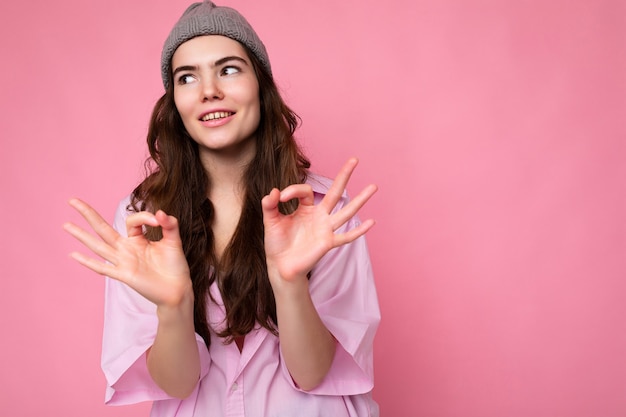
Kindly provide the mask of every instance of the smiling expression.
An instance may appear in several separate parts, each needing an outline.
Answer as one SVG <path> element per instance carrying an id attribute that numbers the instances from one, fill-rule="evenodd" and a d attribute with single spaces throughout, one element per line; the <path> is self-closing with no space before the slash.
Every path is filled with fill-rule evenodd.
<path id="1" fill-rule="evenodd" d="M 226 155 L 251 159 L 256 149 L 254 137 L 260 120 L 259 84 L 252 64 L 244 48 L 240 43 L 224 36 L 213 35 L 196 37 L 180 45 L 172 57 L 174 100 L 185 127 L 192 139 L 199 144 L 201 156 L 211 156 Z"/>

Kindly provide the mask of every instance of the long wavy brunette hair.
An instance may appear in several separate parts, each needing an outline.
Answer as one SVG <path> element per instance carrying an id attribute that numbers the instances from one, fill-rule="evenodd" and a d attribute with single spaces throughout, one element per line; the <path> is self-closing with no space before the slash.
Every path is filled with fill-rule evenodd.
<path id="1" fill-rule="evenodd" d="M 160 209 L 178 219 L 183 248 L 190 270 L 194 294 L 194 322 L 196 331 L 210 346 L 210 335 L 207 317 L 207 303 L 210 297 L 209 288 L 216 280 L 226 309 L 225 329 L 216 333 L 230 343 L 236 337 L 245 335 L 258 324 L 277 334 L 276 304 L 268 277 L 265 257 L 261 199 L 274 188 L 282 189 L 288 185 L 305 181 L 310 163 L 296 143 L 294 133 L 301 120 L 284 102 L 272 77 L 249 49 L 244 46 L 258 79 L 261 111 L 260 122 L 256 132 L 256 154 L 244 172 L 245 195 L 240 219 L 230 242 L 219 260 L 216 255 L 212 227 L 214 214 L 213 205 L 207 196 L 212 183 L 200 161 L 198 145 L 187 133 L 174 101 L 173 82 L 169 83 L 165 94 L 157 101 L 151 117 L 147 139 L 150 156 L 146 161 L 146 178 L 132 191 L 131 210 L 137 211 L 148 210 L 154 212 Z M 147 239 L 157 240 L 162 237 L 160 228 L 147 227 L 146 232 Z M 297 201 L 279 205 L 282 213 L 291 213 L 297 206 Z"/>

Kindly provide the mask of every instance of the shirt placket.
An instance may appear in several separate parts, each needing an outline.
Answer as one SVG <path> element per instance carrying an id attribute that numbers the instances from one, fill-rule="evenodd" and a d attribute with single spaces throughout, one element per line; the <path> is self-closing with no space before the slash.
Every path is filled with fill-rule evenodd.
<path id="1" fill-rule="evenodd" d="M 226 417 L 245 417 L 244 398 L 244 380 L 243 373 L 240 373 L 236 380 L 232 382 L 227 392 L 226 405 Z"/>
<path id="2" fill-rule="evenodd" d="M 237 363 L 236 372 L 230 376 L 229 380 L 231 381 L 226 395 L 226 416 L 231 417 L 235 416 L 240 417 L 245 417 L 245 406 L 244 402 L 245 386 L 245 368 L 252 359 L 259 348 L 268 335 L 268 331 L 262 328 L 256 328 L 246 335 L 242 352 L 240 353 L 235 343 L 229 344 L 229 363 Z"/>

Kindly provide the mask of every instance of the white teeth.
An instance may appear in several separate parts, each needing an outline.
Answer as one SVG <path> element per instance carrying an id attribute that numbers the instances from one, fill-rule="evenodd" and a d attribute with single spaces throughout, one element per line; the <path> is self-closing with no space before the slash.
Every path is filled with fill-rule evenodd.
<path id="1" fill-rule="evenodd" d="M 227 117 L 233 114 L 232 112 L 214 112 L 212 113 L 208 113 L 204 115 L 201 119 L 203 121 L 213 120 Z"/>

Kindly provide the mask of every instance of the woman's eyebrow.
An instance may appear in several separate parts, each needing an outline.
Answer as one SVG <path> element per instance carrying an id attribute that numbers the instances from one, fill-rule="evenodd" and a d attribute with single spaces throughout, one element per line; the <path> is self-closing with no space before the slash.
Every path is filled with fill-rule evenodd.
<path id="1" fill-rule="evenodd" d="M 225 57 L 220 59 L 216 61 L 215 62 L 213 66 L 219 66 L 229 61 L 234 60 L 239 61 L 247 65 L 249 65 L 247 61 L 243 58 L 238 56 L 227 56 Z"/>
<path id="2" fill-rule="evenodd" d="M 182 65 L 184 66 L 177 67 L 173 72 L 172 78 L 173 77 L 177 74 L 177 73 L 185 71 L 197 71 L 198 69 L 198 67 L 197 66 L 187 65 Z"/>
<path id="3" fill-rule="evenodd" d="M 211 67 L 216 67 L 221 65 L 232 60 L 238 61 L 243 63 L 249 65 L 247 61 L 243 58 L 238 56 L 228 56 L 221 58 L 214 63 Z M 196 71 L 200 68 L 195 65 L 183 65 L 173 70 L 173 76 L 180 72 L 187 71 Z"/>

